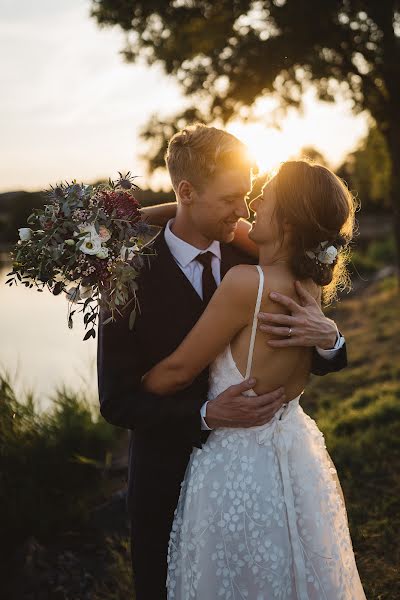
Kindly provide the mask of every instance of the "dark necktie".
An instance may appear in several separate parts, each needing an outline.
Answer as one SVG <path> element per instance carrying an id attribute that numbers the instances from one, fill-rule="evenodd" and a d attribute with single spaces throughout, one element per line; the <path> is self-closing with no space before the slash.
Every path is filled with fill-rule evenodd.
<path id="1" fill-rule="evenodd" d="M 211 263 L 213 255 L 211 252 L 206 252 L 198 255 L 195 259 L 203 265 L 202 282 L 203 302 L 207 305 L 217 288 L 217 285 L 212 272 Z"/>

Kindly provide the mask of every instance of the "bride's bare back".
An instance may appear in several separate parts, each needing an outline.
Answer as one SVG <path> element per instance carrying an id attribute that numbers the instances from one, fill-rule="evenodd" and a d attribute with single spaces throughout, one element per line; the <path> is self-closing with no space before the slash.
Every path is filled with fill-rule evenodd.
<path id="1" fill-rule="evenodd" d="M 227 273 L 202 316 L 187 336 L 174 352 L 151 369 L 144 378 L 144 384 L 148 390 L 158 394 L 164 394 L 184 388 L 231 344 L 232 356 L 240 373 L 245 374 L 251 332 L 259 284 L 259 273 L 255 266 L 239 265 L 234 267 Z M 294 398 L 303 391 L 310 373 L 312 349 L 302 347 L 293 347 L 282 349 L 271 348 L 267 344 L 268 336 L 260 332 L 256 336 L 251 375 L 258 380 L 253 390 L 259 395 L 284 387 L 287 400 Z M 261 311 L 281 313 L 283 309 L 269 299 L 268 294 L 272 291 L 279 292 L 298 301 L 294 286 L 294 278 L 285 264 L 277 264 L 273 266 L 262 267 L 265 280 L 261 306 Z M 311 281 L 302 281 L 303 286 L 317 299 L 320 293 L 319 287 Z"/>
<path id="2" fill-rule="evenodd" d="M 297 397 L 303 390 L 308 380 L 311 366 L 312 349 L 304 347 L 292 347 L 279 349 L 270 347 L 267 343 L 267 339 L 274 339 L 263 332 L 258 332 L 256 336 L 251 374 L 257 381 L 254 390 L 257 394 L 262 394 L 276 389 L 283 385 L 288 400 Z M 258 270 L 252 266 L 242 265 L 236 272 L 236 277 L 243 279 L 242 284 L 247 288 L 249 295 L 255 301 L 249 302 L 249 306 L 253 305 L 253 310 L 248 313 L 248 323 L 235 337 L 231 342 L 232 355 L 240 372 L 245 375 L 250 339 L 259 280 Z M 299 301 L 295 291 L 294 283 L 295 279 L 286 265 L 281 263 L 271 266 L 261 266 L 264 273 L 264 284 L 260 312 L 269 312 L 282 313 L 282 307 L 273 302 L 269 297 L 270 291 L 278 292 Z M 312 280 L 306 280 L 301 283 L 314 298 L 319 299 L 320 289 Z"/>

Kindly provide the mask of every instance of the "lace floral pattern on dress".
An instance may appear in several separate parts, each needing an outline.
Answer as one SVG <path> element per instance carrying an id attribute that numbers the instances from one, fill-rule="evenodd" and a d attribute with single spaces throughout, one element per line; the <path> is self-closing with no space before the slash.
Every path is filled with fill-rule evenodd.
<path id="1" fill-rule="evenodd" d="M 304 413 L 297 398 L 285 409 L 281 409 L 268 425 L 247 429 L 220 429 L 213 431 L 203 448 L 193 450 L 184 480 L 171 534 L 168 561 L 168 600 L 220 598 L 227 600 L 263 600 L 271 598 L 279 600 L 360 600 L 365 598 L 356 568 L 342 496 L 339 492 L 336 472 L 327 453 L 323 436 L 312 419 Z M 243 379 L 234 364 L 229 347 L 215 362 L 212 368 L 210 398 Z"/>

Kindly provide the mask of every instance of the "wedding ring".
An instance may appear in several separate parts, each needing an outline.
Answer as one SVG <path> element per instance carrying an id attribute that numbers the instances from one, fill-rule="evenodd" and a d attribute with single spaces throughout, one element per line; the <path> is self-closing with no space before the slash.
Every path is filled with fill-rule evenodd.
<path id="1" fill-rule="evenodd" d="M 290 338 L 292 334 L 292 329 L 290 326 L 289 329 L 288 336 L 286 336 Z"/>

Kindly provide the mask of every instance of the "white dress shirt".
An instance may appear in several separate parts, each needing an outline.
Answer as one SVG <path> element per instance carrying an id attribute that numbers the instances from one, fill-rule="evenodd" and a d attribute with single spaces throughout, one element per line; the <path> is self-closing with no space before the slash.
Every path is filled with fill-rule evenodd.
<path id="1" fill-rule="evenodd" d="M 218 287 L 221 281 L 220 269 L 221 265 L 221 256 L 220 243 L 217 241 L 213 241 L 208 248 L 202 251 L 181 239 L 176 236 L 171 230 L 171 226 L 173 218 L 167 224 L 165 230 L 165 240 L 168 247 L 177 264 L 186 276 L 200 297 L 202 298 L 202 273 L 204 268 L 196 258 L 200 253 L 211 252 L 213 255 L 211 263 L 212 272 Z M 335 345 L 332 349 L 326 350 L 317 347 L 318 354 L 327 359 L 333 359 L 340 348 L 344 345 L 345 341 L 337 329 L 337 340 Z M 206 401 L 201 408 L 202 429 L 206 430 L 210 430 L 205 420 L 208 401 Z"/>

